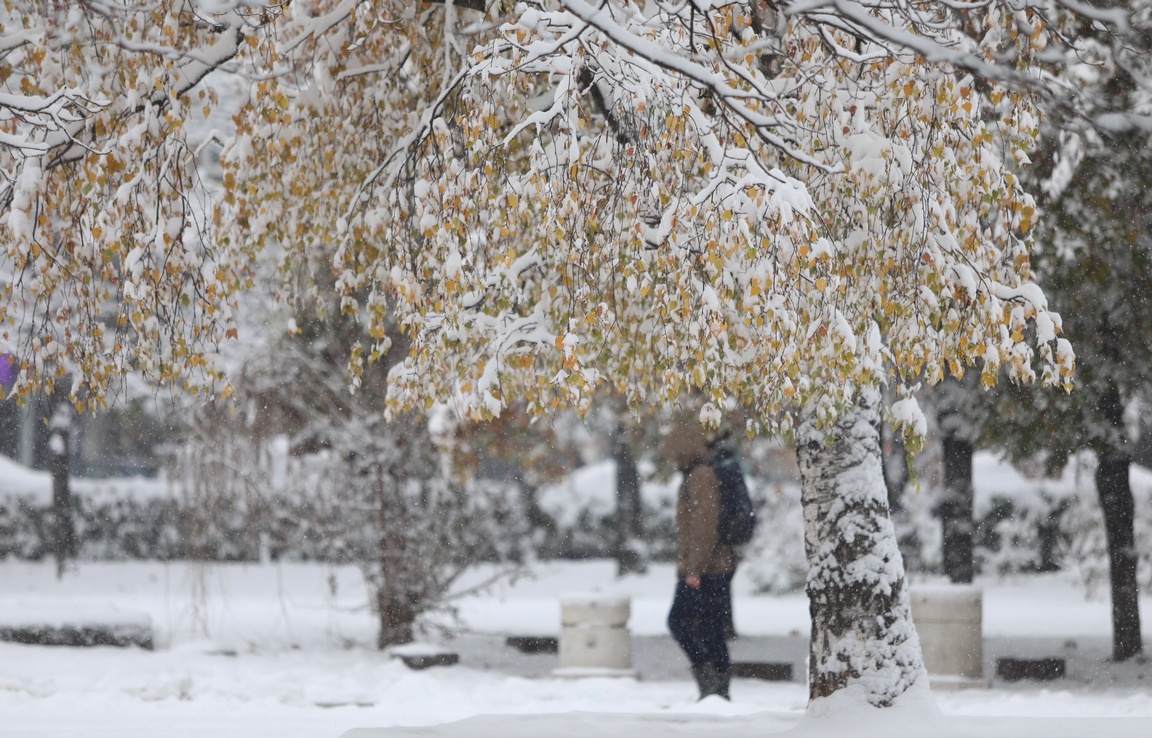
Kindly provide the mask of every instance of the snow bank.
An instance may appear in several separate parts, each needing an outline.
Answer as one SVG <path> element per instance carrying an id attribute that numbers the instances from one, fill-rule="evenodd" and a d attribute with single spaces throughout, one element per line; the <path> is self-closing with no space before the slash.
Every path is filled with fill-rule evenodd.
<path id="1" fill-rule="evenodd" d="M 101 479 L 74 477 L 69 481 L 73 494 L 87 497 L 95 503 L 129 498 L 143 500 L 168 497 L 167 485 L 163 477 L 152 478 L 136 477 Z M 45 471 L 30 469 L 5 456 L 0 455 L 0 503 L 19 497 L 37 506 L 49 506 L 52 500 L 52 475 Z"/>

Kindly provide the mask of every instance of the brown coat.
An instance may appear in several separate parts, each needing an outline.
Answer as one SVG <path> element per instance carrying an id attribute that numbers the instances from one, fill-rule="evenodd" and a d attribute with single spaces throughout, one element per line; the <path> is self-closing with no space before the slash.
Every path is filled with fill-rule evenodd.
<path id="1" fill-rule="evenodd" d="M 719 479 L 707 462 L 711 456 L 700 426 L 685 422 L 674 427 L 664 441 L 664 454 L 685 476 L 679 491 L 676 514 L 677 528 L 677 575 L 682 578 L 691 575 L 721 575 L 735 571 L 736 558 L 730 546 L 719 543 L 718 530 L 721 505 L 721 489 Z"/>

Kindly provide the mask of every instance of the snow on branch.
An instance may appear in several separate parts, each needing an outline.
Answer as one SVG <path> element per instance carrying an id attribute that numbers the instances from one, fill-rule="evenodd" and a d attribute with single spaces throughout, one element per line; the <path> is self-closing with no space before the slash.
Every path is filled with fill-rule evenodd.
<path id="1" fill-rule="evenodd" d="M 457 402 L 480 417 L 499 415 L 512 392 L 523 393 L 538 411 L 560 401 L 581 408 L 606 380 L 633 401 L 673 402 L 685 390 L 707 391 L 715 403 L 736 394 L 768 414 L 820 394 L 835 406 L 858 381 L 938 379 L 980 360 L 988 377 L 1002 364 L 1022 378 L 1033 377 L 1032 360 L 1050 363 L 1045 380 L 1065 382 L 1071 371 L 1071 352 L 1051 347 L 1060 325 L 1027 276 L 1027 239 L 1036 211 L 1011 172 L 1035 137 L 1037 116 L 1026 96 L 1003 84 L 1012 74 L 970 74 L 994 63 L 951 15 L 901 3 L 791 5 L 783 15 L 739 4 L 654 6 L 643 12 L 628 2 L 558 1 L 519 7 L 491 38 L 480 39 L 450 102 L 438 97 L 419 110 L 421 136 L 401 139 L 410 152 L 380 188 L 358 188 L 354 207 L 342 212 L 340 266 L 344 288 L 369 289 L 368 305 L 387 303 L 413 339 L 411 353 L 392 375 L 394 409 L 425 401 Z M 1027 345 L 1022 325 L 1032 319 L 1041 327 L 1039 347 Z M 1018 22 L 1010 17 L 991 23 L 996 34 Z M 531 271 L 508 270 L 531 253 Z M 391 249 L 359 246 L 378 239 Z"/>
<path id="2" fill-rule="evenodd" d="M 779 95 L 749 74 L 741 74 L 738 67 L 725 65 L 728 70 L 736 72 L 749 89 L 741 89 L 731 86 L 722 74 L 635 33 L 617 22 L 613 16 L 613 3 L 606 3 L 598 9 L 580 0 L 561 0 L 565 10 L 589 26 L 597 29 L 621 48 L 666 70 L 680 75 L 713 94 L 715 100 L 726 106 L 734 115 L 748 123 L 764 142 L 801 162 L 825 170 L 835 169 L 835 165 L 806 153 L 788 143 L 789 131 L 795 124 L 789 117 L 761 113 L 747 102 L 752 100 L 764 104 L 779 103 Z M 632 16 L 631 21 L 639 20 Z"/>
<path id="3" fill-rule="evenodd" d="M 217 346 L 235 333 L 230 300 L 243 275 L 230 264 L 231 255 L 209 239 L 211 208 L 185 124 L 209 114 L 217 98 L 202 81 L 234 59 L 265 12 L 246 3 L 175 2 L 132 4 L 92 0 L 74 3 L 11 2 L 0 13 L 4 73 L 0 89 L 0 212 L 9 237 L 0 252 L 0 272 L 11 276 L 0 287 L 0 345 L 18 359 L 21 372 L 14 392 L 25 393 L 66 373 L 71 375 L 73 399 L 99 404 L 133 371 L 154 382 L 170 382 L 203 389 L 223 376 Z"/>

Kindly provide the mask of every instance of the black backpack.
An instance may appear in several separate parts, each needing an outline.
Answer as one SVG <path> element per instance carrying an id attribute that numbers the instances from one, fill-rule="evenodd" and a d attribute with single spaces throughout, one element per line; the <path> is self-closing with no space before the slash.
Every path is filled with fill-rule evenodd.
<path id="1" fill-rule="evenodd" d="M 730 546 L 745 545 L 752 537 L 757 521 L 756 513 L 740 466 L 735 457 L 728 452 L 715 455 L 710 465 L 719 479 L 721 490 L 721 505 L 718 534 L 720 542 Z"/>

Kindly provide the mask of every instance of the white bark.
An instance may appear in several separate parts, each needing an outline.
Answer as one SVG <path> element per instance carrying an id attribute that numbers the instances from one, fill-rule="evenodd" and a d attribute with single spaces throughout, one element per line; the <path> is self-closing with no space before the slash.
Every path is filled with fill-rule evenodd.
<path id="1" fill-rule="evenodd" d="M 812 623 L 809 670 L 810 699 L 817 700 L 852 689 L 874 707 L 888 707 L 911 689 L 924 690 L 928 687 L 919 642 L 913 627 L 903 565 L 889 515 L 880 454 L 880 392 L 873 386 L 858 391 L 856 409 L 846 412 L 830 427 L 821 428 L 811 406 L 801 412 L 796 432 L 796 444 L 801 473 L 806 552 L 810 568 L 807 585 Z"/>

